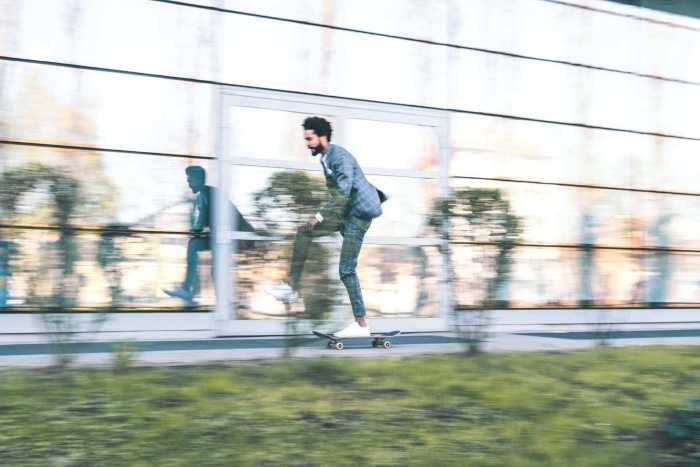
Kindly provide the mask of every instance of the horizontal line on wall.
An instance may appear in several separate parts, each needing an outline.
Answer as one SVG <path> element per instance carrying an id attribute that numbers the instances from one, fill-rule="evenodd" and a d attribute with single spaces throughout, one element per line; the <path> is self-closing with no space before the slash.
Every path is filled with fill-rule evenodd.
<path id="1" fill-rule="evenodd" d="M 63 306 L 49 305 L 45 306 L 41 305 L 11 305 L 0 308 L 0 315 L 7 314 L 32 314 L 55 313 L 87 314 L 94 313 L 137 313 L 141 314 L 158 313 L 206 313 L 213 312 L 215 305 L 195 305 L 189 306 L 184 304 L 181 306 L 175 306 L 159 305 L 149 306 L 125 305 L 113 306 L 109 305 L 97 306 Z"/>
<path id="2" fill-rule="evenodd" d="M 537 185 L 556 186 L 575 188 L 602 190 L 608 190 L 641 193 L 684 196 L 699 197 L 700 193 L 688 192 L 682 192 L 658 190 L 620 187 L 597 185 L 579 184 L 571 183 L 557 182 L 535 181 L 523 179 L 498 178 L 467 176 L 459 176 L 455 175 L 448 178 L 453 179 L 459 179 L 502 182 L 512 183 L 533 184 Z"/>
<path id="3" fill-rule="evenodd" d="M 493 311 L 501 309 L 509 311 L 534 311 L 555 312 L 561 310 L 590 310 L 611 311 L 630 310 L 645 311 L 658 309 L 669 312 L 688 308 L 693 309 L 700 308 L 700 303 L 691 302 L 687 303 L 663 302 L 663 306 L 656 305 L 650 305 L 644 302 L 626 302 L 617 304 L 593 304 L 589 306 L 573 305 L 559 305 L 524 306 L 510 306 L 506 308 L 487 308 L 466 304 L 456 304 L 455 309 L 461 311 Z M 640 323 L 625 321 L 623 322 L 606 322 L 605 326 L 618 325 L 641 324 L 671 324 L 675 325 L 686 324 L 695 324 L 699 321 L 672 321 L 650 322 L 644 321 Z M 587 322 L 579 322 L 577 323 L 565 323 L 566 326 L 573 326 L 590 325 L 593 323 Z M 611 329 L 596 331 L 601 334 L 610 333 Z M 551 329 L 552 337 L 555 337 L 559 331 Z M 579 301 L 582 299 L 572 299 L 568 301 Z"/>
<path id="4" fill-rule="evenodd" d="M 549 248 L 566 249 L 589 250 L 605 250 L 628 251 L 653 252 L 660 252 L 678 254 L 696 254 L 700 253 L 700 249 L 686 249 L 666 247 L 656 247 L 652 246 L 646 247 L 638 247 L 617 245 L 583 244 L 551 244 L 513 242 L 509 244 L 514 248 Z M 502 242 L 489 242 L 452 240 L 449 243 L 453 245 L 488 246 L 497 246 L 502 244 Z"/>
<path id="5" fill-rule="evenodd" d="M 115 236 L 146 235 L 181 235 L 190 236 L 193 234 L 189 231 L 167 230 L 143 229 L 119 228 L 92 226 L 80 226 L 70 225 L 66 226 L 44 225 L 27 225 L 0 223 L 0 229 L 17 230 L 54 231 L 66 231 L 84 233 L 100 233 L 111 234 Z"/>
<path id="6" fill-rule="evenodd" d="M 0 224 L 0 230 L 66 231 L 81 233 L 110 233 L 116 236 L 143 235 L 167 235 L 192 236 L 190 231 L 177 231 L 142 229 L 125 229 L 105 227 L 85 226 L 59 226 Z M 639 247 L 595 244 L 591 245 L 581 244 L 550 244 L 514 242 L 509 244 L 515 248 L 544 248 L 606 250 L 652 252 L 661 252 L 678 254 L 683 253 L 700 254 L 700 249 L 685 249 L 666 247 Z M 378 245 L 438 246 L 440 239 L 436 237 L 436 239 L 400 237 L 384 237 L 368 237 L 368 239 L 376 239 Z M 294 237 L 293 233 L 286 236 L 273 236 L 251 235 L 245 232 L 240 231 L 232 234 L 234 238 L 273 242 L 286 241 L 292 241 Z M 503 242 L 488 242 L 457 240 L 450 240 L 450 245 L 493 246 L 499 246 Z M 337 243 L 335 239 L 328 238 L 320 243 Z"/>
<path id="7" fill-rule="evenodd" d="M 100 306 L 83 306 L 69 307 L 29 305 L 13 305 L 0 308 L 0 315 L 25 314 L 29 315 L 50 313 L 55 314 L 67 313 L 76 314 L 87 314 L 104 313 L 115 314 L 132 313 L 136 314 L 175 313 L 181 314 L 186 313 L 214 313 L 215 304 L 210 305 L 184 306 L 112 306 L 108 305 Z M 590 306 L 572 305 L 510 306 L 503 308 L 494 308 L 486 309 L 474 305 L 462 304 L 456 304 L 455 309 L 459 311 L 503 310 L 515 313 L 519 312 L 534 311 L 554 312 L 562 310 L 571 311 L 579 310 L 584 311 L 590 310 L 613 311 L 631 310 L 636 311 L 661 310 L 665 312 L 677 311 L 681 309 L 700 309 L 700 303 L 687 303 L 677 304 L 673 302 L 664 302 L 664 306 L 629 302 L 631 303 L 605 305 L 601 304 L 595 304 Z M 671 324 L 675 325 L 696 323 L 699 321 L 662 321 L 650 323 L 646 322 L 642 324 Z M 608 325 L 641 324 L 626 321 L 615 323 L 604 323 Z M 566 325 L 591 325 L 590 321 L 579 323 L 566 323 Z M 602 334 L 609 333 L 610 329 L 598 332 Z M 556 337 L 556 331 L 552 331 L 552 337 Z"/>
<path id="8" fill-rule="evenodd" d="M 219 12 L 275 21 L 329 29 L 339 31 L 392 39 L 469 51 L 502 56 L 519 59 L 549 63 L 627 75 L 643 78 L 699 86 L 700 82 L 667 77 L 631 71 L 598 66 L 563 60 L 551 59 L 496 50 L 418 38 L 378 32 L 308 21 L 249 12 L 212 6 L 208 6 L 173 0 L 150 0 L 156 2 Z M 633 19 L 645 19 L 640 17 L 628 16 Z M 565 5 L 576 6 L 566 3 L 560 2 Z M 603 10 L 599 11 L 609 13 Z"/>
<path id="9" fill-rule="evenodd" d="M 96 152 L 105 152 L 142 155 L 180 158 L 214 160 L 217 158 L 210 156 L 198 156 L 173 153 L 167 153 L 143 151 L 97 147 L 58 144 L 4 139 L 0 139 L 0 144 L 21 146 L 40 147 L 55 149 L 61 149 Z"/>
<path id="10" fill-rule="evenodd" d="M 468 110 L 455 108 L 439 107 L 366 99 L 316 93 L 261 87 L 193 78 L 157 74 L 109 68 L 23 58 L 8 56 L 0 56 L 0 60 L 77 69 L 81 70 L 123 74 L 127 75 L 187 82 L 220 86 L 234 86 L 247 89 L 276 92 L 283 92 L 303 96 L 323 97 L 358 102 L 388 105 L 408 108 L 441 111 L 473 115 L 539 123 L 583 128 L 595 130 L 610 131 L 656 137 L 693 141 L 700 141 L 700 137 L 694 137 L 628 129 L 593 125 L 582 123 L 551 120 L 514 115 Z"/>
<path id="11" fill-rule="evenodd" d="M 284 160 L 278 159 L 269 159 L 245 157 L 232 157 L 226 161 L 229 162 L 234 166 L 290 170 L 297 170 L 319 172 L 323 170 L 318 162 L 305 162 L 288 159 Z M 435 171 L 425 171 L 405 169 L 397 169 L 369 166 L 363 166 L 363 171 L 365 175 L 383 176 L 435 180 L 439 179 L 439 172 Z"/>

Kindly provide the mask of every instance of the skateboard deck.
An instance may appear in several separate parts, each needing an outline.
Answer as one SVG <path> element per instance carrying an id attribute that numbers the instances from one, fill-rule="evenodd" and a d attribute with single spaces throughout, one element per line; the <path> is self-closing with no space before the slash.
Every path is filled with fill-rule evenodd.
<path id="1" fill-rule="evenodd" d="M 334 348 L 337 350 L 341 350 L 345 347 L 343 341 L 347 340 L 366 339 L 371 339 L 373 348 L 382 347 L 389 350 L 392 347 L 391 338 L 401 333 L 398 329 L 393 331 L 380 333 L 371 333 L 370 336 L 358 337 L 350 337 L 344 338 L 338 337 L 331 333 L 325 333 L 318 331 L 312 331 L 314 335 L 320 338 L 324 338 L 328 340 L 327 347 L 330 348 Z"/>

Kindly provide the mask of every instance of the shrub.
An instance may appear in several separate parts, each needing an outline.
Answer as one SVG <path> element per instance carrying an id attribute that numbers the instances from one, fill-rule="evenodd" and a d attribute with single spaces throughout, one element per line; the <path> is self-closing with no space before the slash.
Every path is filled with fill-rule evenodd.
<path id="1" fill-rule="evenodd" d="M 657 464 L 661 466 L 687 467 L 700 466 L 700 398 L 690 400 L 688 406 L 672 410 L 666 415 L 661 424 L 653 433 L 654 447 L 657 453 Z"/>

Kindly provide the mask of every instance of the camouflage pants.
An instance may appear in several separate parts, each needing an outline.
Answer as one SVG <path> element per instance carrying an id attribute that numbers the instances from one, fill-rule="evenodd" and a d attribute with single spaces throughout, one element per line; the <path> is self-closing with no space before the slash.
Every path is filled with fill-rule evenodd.
<path id="1" fill-rule="evenodd" d="M 340 278 L 346 289 L 352 306 L 353 316 L 362 318 L 366 314 L 359 280 L 356 273 L 357 261 L 364 237 L 371 224 L 371 220 L 366 220 L 351 216 L 338 222 L 327 220 L 317 225 L 313 230 L 309 230 L 306 224 L 298 229 L 294 244 L 290 272 L 289 276 L 295 289 L 298 288 L 304 264 L 307 258 L 309 245 L 314 237 L 326 236 L 338 231 L 344 237 L 341 250 L 339 270 Z"/>

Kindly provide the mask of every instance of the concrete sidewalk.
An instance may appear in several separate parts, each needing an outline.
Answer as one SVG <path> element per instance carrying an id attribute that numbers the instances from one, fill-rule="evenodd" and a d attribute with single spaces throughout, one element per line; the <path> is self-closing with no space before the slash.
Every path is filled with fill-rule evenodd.
<path id="1" fill-rule="evenodd" d="M 135 366 L 164 366 L 221 363 L 238 360 L 264 360 L 282 358 L 285 354 L 285 339 L 278 337 L 248 337 L 240 338 L 185 339 L 169 340 L 126 341 L 135 352 Z M 294 358 L 335 357 L 376 358 L 381 357 L 400 357 L 413 355 L 461 352 L 464 348 L 454 334 L 447 333 L 415 334 L 398 335 L 393 341 L 393 349 L 372 348 L 368 340 L 346 341 L 346 348 L 341 351 L 325 348 L 326 340 L 303 336 L 300 343 L 293 353 Z M 570 331 L 566 332 L 543 332 L 495 333 L 490 336 L 484 347 L 487 352 L 535 351 L 569 351 L 593 347 L 598 344 L 598 335 L 589 331 Z M 700 329 L 665 329 L 661 330 L 614 331 L 608 335 L 608 343 L 613 346 L 680 345 L 700 345 Z M 52 365 L 55 360 L 52 346 L 46 343 L 4 343 L 0 340 L 0 367 L 43 367 Z M 66 351 L 74 355 L 76 365 L 95 366 L 111 366 L 114 357 L 113 350 L 125 341 L 105 341 L 101 342 L 82 342 L 70 344 Z"/>

